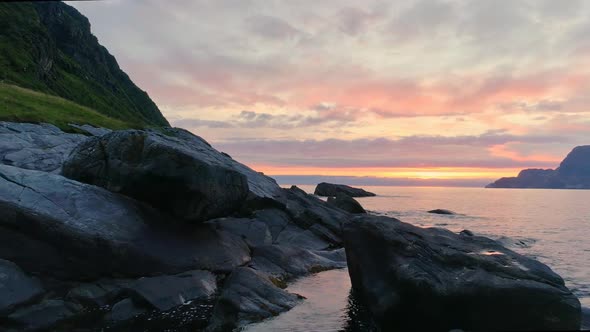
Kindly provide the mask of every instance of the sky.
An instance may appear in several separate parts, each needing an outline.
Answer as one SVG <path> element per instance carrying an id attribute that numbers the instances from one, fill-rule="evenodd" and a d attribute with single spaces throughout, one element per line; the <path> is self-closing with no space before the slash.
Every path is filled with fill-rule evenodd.
<path id="1" fill-rule="evenodd" d="M 90 19 L 92 30 L 137 85 L 147 91 L 173 126 L 185 128 L 209 141 L 216 148 L 259 171 L 283 180 L 305 182 L 331 178 L 365 180 L 369 184 L 481 185 L 503 176 L 515 176 L 522 168 L 555 168 L 574 146 L 588 144 L 590 122 L 590 58 L 590 1 L 556 0 L 408 0 L 404 1 L 308 0 L 107 0 L 69 3 Z"/>

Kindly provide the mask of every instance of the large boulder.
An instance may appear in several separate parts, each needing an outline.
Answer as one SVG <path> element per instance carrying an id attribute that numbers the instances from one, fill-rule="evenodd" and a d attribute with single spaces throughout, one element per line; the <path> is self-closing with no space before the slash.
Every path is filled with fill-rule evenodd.
<path id="1" fill-rule="evenodd" d="M 20 123 L 0 122 L 0 164 L 4 164 L 27 169 L 56 173 L 60 173 L 63 162 L 77 145 L 86 139 L 86 136 L 78 134 L 65 133 L 55 126 L 48 124 L 39 124 Z"/>
<path id="2" fill-rule="evenodd" d="M 353 214 L 365 214 L 366 212 L 360 203 L 353 198 L 347 195 L 339 193 L 334 197 L 328 197 L 327 202 L 328 204 Z"/>
<path id="3" fill-rule="evenodd" d="M 228 233 L 215 230 L 209 225 L 188 226 L 182 224 L 170 217 L 134 200 L 91 185 L 83 184 L 57 175 L 0 165 L 0 225 L 0 257 L 14 262 L 26 271 L 52 277 L 81 280 L 86 279 L 95 279 L 99 277 L 142 276 L 164 273 L 169 274 L 198 269 L 220 272 L 228 272 L 250 260 L 249 249 L 241 239 Z"/>
<path id="4" fill-rule="evenodd" d="M 314 193 L 315 195 L 322 196 L 330 197 L 337 196 L 339 193 L 347 195 L 351 197 L 365 197 L 376 196 L 376 194 L 363 190 L 365 189 L 351 187 L 346 185 L 338 184 L 334 184 L 322 182 L 316 186 Z"/>
<path id="5" fill-rule="evenodd" d="M 448 330 L 452 329 L 475 330 L 574 330 L 580 327 L 580 302 L 564 285 L 564 281 L 547 266 L 534 260 L 518 254 L 485 237 L 475 236 L 461 236 L 444 229 L 423 229 L 386 217 L 365 216 L 356 218 L 344 224 L 343 233 L 350 276 L 354 290 L 367 305 L 375 321 L 384 330 Z"/>
<path id="6" fill-rule="evenodd" d="M 43 288 L 38 280 L 27 275 L 15 264 L 6 260 L 0 259 L 0 313 L 5 312 L 19 305 L 32 301 L 43 293 Z"/>
<path id="7" fill-rule="evenodd" d="M 215 306 L 208 331 L 231 331 L 236 327 L 241 326 L 267 318 L 275 316 L 294 307 L 301 300 L 298 295 L 289 293 L 273 284 L 265 275 L 250 268 L 242 267 L 235 270 L 226 281 L 220 296 L 217 301 Z"/>
<path id="8" fill-rule="evenodd" d="M 201 146 L 189 146 L 183 141 L 159 133 L 133 130 L 115 132 L 98 137 L 91 138 L 76 147 L 63 166 L 63 174 L 71 179 L 103 187 L 113 192 L 120 193 L 148 203 L 177 217 L 193 221 L 200 221 L 227 215 L 239 208 L 249 192 L 248 182 L 246 176 L 228 167 L 227 163 L 217 158 L 220 154 L 201 141 Z"/>
<path id="9" fill-rule="evenodd" d="M 318 198 L 305 192 L 296 186 L 292 186 L 291 188 L 282 190 L 282 194 L 278 199 L 286 206 L 285 210 L 293 222 L 303 229 L 307 229 L 326 240 L 337 245 L 341 243 L 339 236 L 342 222 L 350 217 L 350 213 L 330 205 Z"/>

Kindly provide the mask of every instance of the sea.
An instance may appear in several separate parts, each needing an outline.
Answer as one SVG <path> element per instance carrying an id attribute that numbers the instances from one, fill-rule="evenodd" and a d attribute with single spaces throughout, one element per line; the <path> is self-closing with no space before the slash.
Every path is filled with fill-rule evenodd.
<path id="1" fill-rule="evenodd" d="M 590 330 L 590 190 L 501 189 L 424 187 L 394 187 L 376 186 L 363 188 L 377 194 L 377 196 L 357 199 L 369 213 L 390 216 L 420 227 L 441 227 L 457 232 L 467 229 L 478 235 L 486 236 L 499 241 L 505 246 L 515 251 L 545 263 L 564 279 L 567 287 L 578 297 L 582 305 L 585 320 L 583 327 Z M 296 280 L 289 285 L 287 290 L 304 296 L 305 300 L 293 309 L 268 320 L 246 326 L 243 331 L 255 332 L 262 331 L 316 331 L 321 332 L 336 331 L 353 332 L 374 330 L 368 323 L 366 311 L 355 303 L 350 293 L 351 286 L 348 271 L 343 269 L 323 272 Z M 437 215 L 426 212 L 433 209 L 446 209 L 454 211 L 456 215 Z M 314 186 L 303 185 L 298 187 L 313 194 Z"/>

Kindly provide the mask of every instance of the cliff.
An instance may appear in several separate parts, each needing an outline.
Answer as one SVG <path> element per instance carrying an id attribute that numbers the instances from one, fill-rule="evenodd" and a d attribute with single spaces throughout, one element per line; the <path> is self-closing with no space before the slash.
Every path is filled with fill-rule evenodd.
<path id="1" fill-rule="evenodd" d="M 61 2 L 22 3 L 0 3 L 0 83 L 18 86 L 39 92 L 60 97 L 96 111 L 111 118 L 121 120 L 135 127 L 150 126 L 165 126 L 169 125 L 156 105 L 145 92 L 138 88 L 120 68 L 115 58 L 101 45 L 92 33 L 89 21 L 75 9 Z"/>

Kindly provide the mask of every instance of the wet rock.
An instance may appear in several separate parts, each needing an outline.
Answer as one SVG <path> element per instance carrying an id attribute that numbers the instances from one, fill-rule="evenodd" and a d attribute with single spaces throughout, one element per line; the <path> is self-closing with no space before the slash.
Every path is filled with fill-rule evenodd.
<path id="1" fill-rule="evenodd" d="M 75 148 L 63 166 L 63 173 L 66 177 L 105 188 L 113 192 L 120 193 L 148 203 L 177 217 L 192 221 L 203 221 L 212 218 L 226 216 L 239 208 L 249 192 L 247 177 L 229 167 L 228 163 L 220 160 L 223 155 L 201 142 L 200 146 L 188 146 L 182 141 L 159 133 L 133 130 L 115 132 L 98 137 L 90 138 Z"/>
<path id="2" fill-rule="evenodd" d="M 217 288 L 216 279 L 215 275 L 207 271 L 198 270 L 196 271 L 189 271 L 181 274 L 170 276 L 145 277 L 139 279 L 131 284 L 127 289 L 137 301 L 142 301 L 161 311 L 165 311 L 194 300 L 202 300 L 210 298 L 216 292 Z"/>
<path id="3" fill-rule="evenodd" d="M 250 268 L 242 267 L 236 269 L 225 282 L 222 292 L 216 303 L 210 325 L 207 330 L 210 331 L 230 331 L 239 326 L 241 326 L 277 315 L 292 308 L 300 301 L 300 296 L 289 293 L 273 284 L 266 276 Z"/>
<path id="4" fill-rule="evenodd" d="M 88 137 L 82 135 L 65 133 L 55 126 L 46 124 L 13 123 L 7 122 L 0 122 L 0 164 L 4 164 L 27 169 L 56 173 L 60 172 L 63 162 L 69 154 L 76 146 Z"/>
<path id="5" fill-rule="evenodd" d="M 5 312 L 19 305 L 29 302 L 39 296 L 43 293 L 43 288 L 38 280 L 27 275 L 15 264 L 6 260 L 0 259 L 0 312 Z"/>
<path id="6" fill-rule="evenodd" d="M 365 216 L 356 218 L 342 226 L 350 276 L 354 290 L 367 304 L 375 320 L 383 330 L 405 329 L 422 330 L 449 330 L 455 328 L 466 330 L 572 330 L 580 327 L 580 302 L 564 285 L 564 281 L 547 266 L 534 260 L 518 254 L 485 237 L 475 236 L 461 236 L 447 230 L 437 228 L 423 229 L 386 217 Z"/>
<path id="7" fill-rule="evenodd" d="M 353 214 L 366 214 L 365 210 L 358 201 L 351 197 L 341 193 L 338 193 L 336 197 L 328 197 L 327 202 L 328 204 Z"/>
<path id="8" fill-rule="evenodd" d="M 131 319 L 148 311 L 147 309 L 136 305 L 130 298 L 122 300 L 113 305 L 110 312 L 107 314 L 106 319 L 110 321 L 123 321 Z"/>
<path id="9" fill-rule="evenodd" d="M 275 278 L 283 280 L 312 273 L 333 269 L 346 267 L 345 257 L 340 254 L 333 254 L 329 251 L 317 251 L 309 250 L 297 247 L 276 245 L 268 246 L 254 248 L 250 265 L 254 269 L 261 271 Z"/>
<path id="10" fill-rule="evenodd" d="M 12 261 L 27 271 L 63 279 L 83 280 L 103 277 L 146 276 L 162 273 L 170 274 L 197 269 L 203 269 L 220 272 L 230 272 L 234 267 L 242 265 L 250 260 L 248 247 L 242 240 L 228 233 L 215 230 L 209 225 L 187 226 L 179 225 L 174 219 L 129 198 L 92 186 L 73 181 L 57 175 L 0 165 L 0 209 L 5 212 L 0 215 L 0 228 L 8 232 L 0 231 L 0 239 L 8 240 L 0 243 L 0 256 Z M 67 261 L 62 254 L 67 252 Z M 16 240 L 23 241 L 19 246 Z"/>
<path id="11" fill-rule="evenodd" d="M 65 302 L 61 300 L 47 300 L 38 304 L 28 307 L 20 309 L 9 315 L 8 318 L 11 322 L 23 330 L 34 330 L 47 329 L 58 323 L 74 316 L 83 309 L 82 307 L 74 304 Z"/>
<path id="12" fill-rule="evenodd" d="M 334 197 L 339 194 L 344 194 L 350 197 L 365 197 L 376 196 L 376 194 L 363 190 L 365 189 L 351 187 L 346 185 L 338 184 L 334 184 L 322 182 L 316 186 L 314 193 L 315 195 L 329 197 Z"/>
<path id="13" fill-rule="evenodd" d="M 452 211 L 444 209 L 436 209 L 428 211 L 428 213 L 434 214 L 447 215 L 455 215 L 456 213 Z"/>

